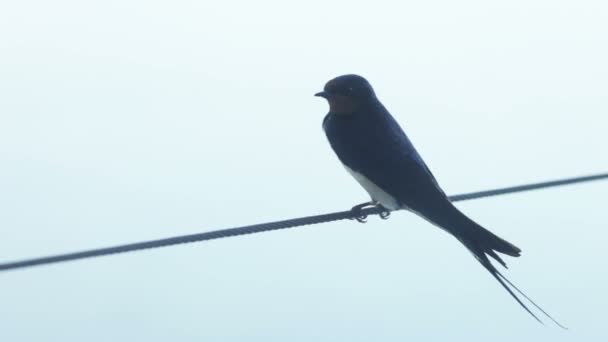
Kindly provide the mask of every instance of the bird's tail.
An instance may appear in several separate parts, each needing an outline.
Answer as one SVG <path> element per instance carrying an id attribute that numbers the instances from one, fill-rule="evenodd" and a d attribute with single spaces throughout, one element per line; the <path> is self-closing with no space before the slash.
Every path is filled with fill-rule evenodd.
<path id="1" fill-rule="evenodd" d="M 520 298 L 516 293 L 520 295 L 524 298 L 557 325 L 562 328 L 567 329 L 552 317 L 504 276 L 498 271 L 490 261 L 488 255 L 507 269 L 507 265 L 497 253 L 503 254 L 515 257 L 519 257 L 521 252 L 519 248 L 507 241 L 497 236 L 470 219 L 450 203 L 450 209 L 445 211 L 451 212 L 440 222 L 434 222 L 447 230 L 466 246 L 469 250 L 481 264 L 522 307 L 540 323 L 542 322 L 528 307 Z"/>

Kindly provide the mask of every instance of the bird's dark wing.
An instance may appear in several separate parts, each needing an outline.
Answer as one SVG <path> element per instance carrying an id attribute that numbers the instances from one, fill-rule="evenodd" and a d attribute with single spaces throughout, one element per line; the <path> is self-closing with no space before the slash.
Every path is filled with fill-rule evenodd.
<path id="1" fill-rule="evenodd" d="M 426 207 L 447 201 L 447 197 L 428 168 L 396 121 L 386 112 L 383 116 L 368 120 L 369 116 L 362 116 L 351 118 L 344 118 L 328 116 L 324 121 L 324 126 L 332 147 L 342 162 L 350 168 L 362 174 L 379 187 L 394 197 L 402 204 L 423 214 Z"/>

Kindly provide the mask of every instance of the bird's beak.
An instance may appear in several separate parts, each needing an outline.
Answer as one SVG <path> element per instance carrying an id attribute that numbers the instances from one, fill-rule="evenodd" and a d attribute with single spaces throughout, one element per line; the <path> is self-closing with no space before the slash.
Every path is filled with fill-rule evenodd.
<path id="1" fill-rule="evenodd" d="M 317 93 L 313 95 L 315 96 L 320 97 L 322 97 L 326 99 L 329 97 L 329 93 L 326 92 L 326 91 L 322 91 L 320 92 Z"/>

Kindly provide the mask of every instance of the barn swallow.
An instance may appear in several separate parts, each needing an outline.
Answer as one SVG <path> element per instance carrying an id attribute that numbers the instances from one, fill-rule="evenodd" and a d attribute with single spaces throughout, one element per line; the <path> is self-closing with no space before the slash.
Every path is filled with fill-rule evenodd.
<path id="1" fill-rule="evenodd" d="M 515 292 L 521 295 L 556 324 L 563 327 L 497 270 L 488 257 L 492 258 L 506 268 L 506 264 L 498 253 L 518 258 L 521 252 L 519 248 L 482 227 L 460 211 L 452 204 L 419 154 L 398 123 L 378 99 L 370 83 L 363 77 L 356 75 L 343 75 L 326 82 L 324 90 L 314 95 L 327 99 L 329 106 L 329 113 L 324 117 L 322 125 L 331 146 L 339 159 L 347 170 L 369 194 L 371 201 L 356 206 L 352 209 L 356 217 L 365 206 L 378 206 L 385 212 L 403 209 L 413 212 L 451 234 L 467 248 L 481 264 L 536 321 L 542 322 L 524 303 Z"/>

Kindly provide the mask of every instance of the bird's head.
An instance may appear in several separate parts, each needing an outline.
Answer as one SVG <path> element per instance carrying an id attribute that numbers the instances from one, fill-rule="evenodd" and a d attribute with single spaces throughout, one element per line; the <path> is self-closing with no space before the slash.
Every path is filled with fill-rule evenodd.
<path id="1" fill-rule="evenodd" d="M 376 102 L 377 100 L 375 93 L 372 87 L 366 79 L 357 75 L 351 74 L 337 77 L 327 82 L 323 91 L 315 94 L 315 96 L 323 97 L 328 101 L 330 108 L 330 112 L 338 114 L 348 114 L 353 113 L 363 106 Z"/>

